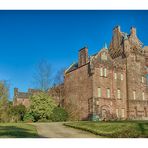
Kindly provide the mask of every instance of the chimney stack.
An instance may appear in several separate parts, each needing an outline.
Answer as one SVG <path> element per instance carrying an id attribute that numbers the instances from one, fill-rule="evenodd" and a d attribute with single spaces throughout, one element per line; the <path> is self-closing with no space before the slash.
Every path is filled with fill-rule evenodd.
<path id="1" fill-rule="evenodd" d="M 85 47 L 79 50 L 79 60 L 78 65 L 79 67 L 85 65 L 88 61 L 88 49 L 89 48 Z"/>

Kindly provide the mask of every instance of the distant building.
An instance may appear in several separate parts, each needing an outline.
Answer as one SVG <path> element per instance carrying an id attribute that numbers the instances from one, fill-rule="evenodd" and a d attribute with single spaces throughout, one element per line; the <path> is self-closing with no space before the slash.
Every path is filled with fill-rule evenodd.
<path id="1" fill-rule="evenodd" d="M 30 105 L 30 96 L 37 93 L 41 92 L 41 90 L 35 89 L 28 89 L 28 92 L 20 92 L 19 93 L 18 88 L 14 88 L 14 95 L 13 104 L 14 106 L 17 105 L 21 104 L 27 107 L 31 106 Z M 51 96 L 55 101 L 55 102 L 57 105 L 62 107 L 63 105 L 63 98 L 64 92 L 63 88 L 64 90 L 64 85 L 62 84 L 57 86 L 56 86 L 49 89 L 48 92 L 49 96 Z"/>
<path id="2" fill-rule="evenodd" d="M 148 87 L 147 82 L 148 50 L 148 46 L 143 47 L 143 45 L 138 38 L 136 32 L 136 28 L 132 27 L 129 34 L 125 33 L 121 31 L 119 25 L 113 29 L 113 36 L 109 48 L 105 47 L 103 48 L 97 53 L 91 56 L 88 55 L 88 51 L 87 47 L 80 49 L 79 52 L 78 63 L 74 63 L 65 71 L 64 90 L 64 105 L 68 112 L 72 115 L 74 120 L 86 120 L 92 117 L 97 117 L 101 119 L 111 118 L 126 119 L 147 119 L 148 115 Z"/>
<path id="3" fill-rule="evenodd" d="M 28 89 L 28 92 L 20 92 L 19 93 L 18 88 L 14 88 L 14 95 L 13 104 L 14 106 L 17 105 L 21 104 L 27 107 L 31 106 L 30 105 L 30 96 L 36 93 L 41 92 L 40 90 L 32 89 Z"/>

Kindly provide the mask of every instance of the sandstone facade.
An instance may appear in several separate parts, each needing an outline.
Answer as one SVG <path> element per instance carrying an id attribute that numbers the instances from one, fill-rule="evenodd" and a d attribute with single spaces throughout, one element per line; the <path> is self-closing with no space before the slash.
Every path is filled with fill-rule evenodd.
<path id="1" fill-rule="evenodd" d="M 113 34 L 109 49 L 105 47 L 95 54 L 91 56 L 88 55 L 88 49 L 85 47 L 80 50 L 79 53 L 78 63 L 74 63 L 65 71 L 64 90 L 64 105 L 67 110 L 73 118 L 75 120 L 85 120 L 95 116 L 101 119 L 111 118 L 126 119 L 146 119 L 148 116 L 148 92 L 147 77 L 148 55 L 148 47 L 143 47 L 143 45 L 136 35 L 136 28 L 132 27 L 129 34 L 121 32 L 119 25 L 113 29 Z"/>
<path id="2" fill-rule="evenodd" d="M 14 95 L 13 104 L 14 106 L 17 105 L 21 104 L 27 107 L 29 107 L 31 103 L 30 100 L 30 96 L 37 93 L 41 92 L 41 90 L 37 89 L 28 89 L 28 92 L 22 92 L 18 91 L 18 88 L 14 88 Z M 49 89 L 48 92 L 49 96 L 50 96 L 54 99 L 56 104 L 57 104 L 57 106 L 63 107 L 63 101 L 64 103 L 63 98 L 64 92 L 63 88 L 64 90 L 64 86 L 62 83 L 61 85 L 55 86 Z"/>
<path id="3" fill-rule="evenodd" d="M 14 106 L 17 105 L 21 104 L 27 107 L 31 106 L 30 105 L 30 96 L 36 93 L 40 92 L 40 90 L 32 89 L 28 89 L 28 92 L 20 92 L 19 93 L 18 88 L 14 88 L 14 93 L 13 104 Z"/>

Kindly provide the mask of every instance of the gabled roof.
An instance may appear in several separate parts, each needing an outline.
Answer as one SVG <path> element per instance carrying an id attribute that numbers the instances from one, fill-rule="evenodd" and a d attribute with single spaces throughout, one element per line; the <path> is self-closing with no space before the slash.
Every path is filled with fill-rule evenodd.
<path id="1" fill-rule="evenodd" d="M 78 63 L 77 62 L 72 64 L 71 64 L 67 70 L 65 70 L 65 74 L 66 73 L 70 72 L 78 68 Z"/>

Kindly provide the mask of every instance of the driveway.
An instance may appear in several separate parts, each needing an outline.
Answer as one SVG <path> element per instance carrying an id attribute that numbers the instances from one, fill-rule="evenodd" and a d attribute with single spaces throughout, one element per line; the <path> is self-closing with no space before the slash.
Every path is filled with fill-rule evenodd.
<path id="1" fill-rule="evenodd" d="M 99 138 L 99 136 L 97 136 L 91 133 L 84 131 L 68 127 L 63 125 L 63 123 L 59 122 L 54 122 L 50 123 L 31 123 L 35 126 L 36 126 L 37 131 L 40 137 L 49 138 Z"/>

